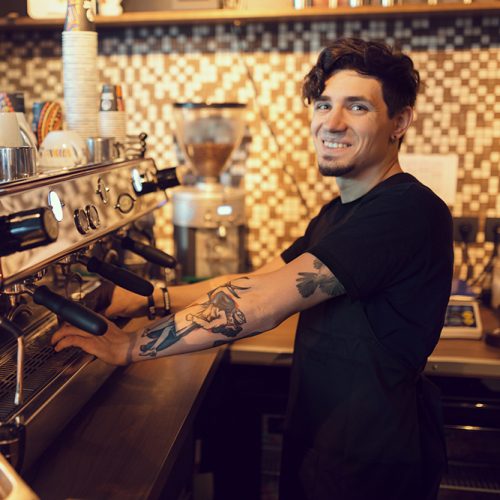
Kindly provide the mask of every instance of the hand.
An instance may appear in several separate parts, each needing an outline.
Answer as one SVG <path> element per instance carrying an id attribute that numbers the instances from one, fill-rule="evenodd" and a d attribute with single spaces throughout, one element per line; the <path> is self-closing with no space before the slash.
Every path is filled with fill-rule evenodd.
<path id="1" fill-rule="evenodd" d="M 133 348 L 137 339 L 137 333 L 133 332 L 125 332 L 119 328 L 113 323 L 105 319 L 108 324 L 108 330 L 103 336 L 95 336 L 69 324 L 65 323 L 61 328 L 54 333 L 51 342 L 56 352 L 72 346 L 80 348 L 86 352 L 95 356 L 107 363 L 115 365 L 127 365 L 132 361 L 131 357 Z"/>
<path id="2" fill-rule="evenodd" d="M 143 316 L 147 314 L 147 298 L 136 294 L 123 288 L 116 286 L 113 291 L 110 305 L 102 312 L 105 316 L 110 318 L 117 317 L 126 317 L 130 318 Z"/>

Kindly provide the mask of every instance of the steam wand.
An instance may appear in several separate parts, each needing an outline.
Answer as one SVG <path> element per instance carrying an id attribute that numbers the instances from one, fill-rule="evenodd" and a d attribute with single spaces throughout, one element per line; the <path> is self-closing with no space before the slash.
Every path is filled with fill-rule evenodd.
<path id="1" fill-rule="evenodd" d="M 14 402 L 16 406 L 21 406 L 23 403 L 23 392 L 24 370 L 24 336 L 22 330 L 12 322 L 6 318 L 0 317 L 0 328 L 2 328 L 14 337 L 17 342 L 17 354 L 16 377 L 16 385 Z"/>

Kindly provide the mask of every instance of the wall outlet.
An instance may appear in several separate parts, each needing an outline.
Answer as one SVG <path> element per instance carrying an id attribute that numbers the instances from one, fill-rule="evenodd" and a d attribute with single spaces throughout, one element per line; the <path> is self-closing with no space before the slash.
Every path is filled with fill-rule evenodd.
<path id="1" fill-rule="evenodd" d="M 487 218 L 485 224 L 485 241 L 495 242 L 495 232 L 500 232 L 500 218 Z"/>
<path id="2" fill-rule="evenodd" d="M 478 219 L 475 217 L 453 217 L 453 237 L 454 241 L 464 243 L 471 243 L 475 242 L 478 230 Z"/>

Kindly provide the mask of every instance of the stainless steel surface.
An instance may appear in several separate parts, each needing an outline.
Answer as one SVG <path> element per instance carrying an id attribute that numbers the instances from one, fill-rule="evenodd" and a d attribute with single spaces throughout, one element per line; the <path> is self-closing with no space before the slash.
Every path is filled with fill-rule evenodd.
<path id="1" fill-rule="evenodd" d="M 39 498 L 23 480 L 2 454 L 0 454 L 0 483 L 2 486 L 2 491 L 6 491 L 9 492 L 8 496 L 1 498 L 6 498 L 9 500 L 38 500 Z"/>
<path id="2" fill-rule="evenodd" d="M 23 464 L 23 470 L 29 469 L 60 433 L 62 429 L 87 402 L 113 371 L 114 367 L 105 364 L 75 348 L 56 353 L 50 343 L 50 338 L 59 325 L 59 318 L 44 307 L 52 307 L 46 299 L 57 298 L 57 303 L 68 298 L 66 309 L 53 308 L 68 321 L 76 321 L 81 314 L 85 323 L 97 308 L 99 291 L 105 288 L 105 284 L 78 263 L 85 257 L 108 261 L 110 254 L 117 256 L 115 232 L 126 233 L 134 226 L 142 227 L 146 220 L 152 220 L 152 212 L 166 203 L 165 192 L 154 192 L 138 197 L 133 188 L 133 178 L 139 175 L 146 181 L 154 181 L 157 169 L 152 159 L 134 159 L 126 161 L 115 161 L 83 167 L 49 176 L 43 174 L 30 179 L 22 179 L 0 185 L 0 216 L 9 220 L 22 211 L 46 207 L 53 213 L 59 232 L 57 240 L 34 249 L 27 247 L 0 258 L 0 315 L 11 320 L 22 333 L 24 349 L 18 350 L 15 336 L 0 335 L 0 424 L 19 429 L 19 434 L 7 447 Z M 72 301 L 82 301 L 89 309 L 83 309 Z"/>
<path id="3" fill-rule="evenodd" d="M 138 219 L 165 204 L 166 200 L 164 191 L 137 198 L 132 185 L 132 171 L 137 170 L 147 178 L 152 176 L 157 169 L 152 159 L 148 159 L 117 162 L 91 167 L 80 168 L 53 176 L 39 177 L 28 181 L 21 181 L 0 185 L 0 216 L 31 208 L 51 206 L 59 222 L 59 238 L 53 243 L 44 247 L 17 253 L 0 259 L 0 286 L 4 287 L 29 276 L 56 260 L 87 246 L 121 227 Z M 89 228 L 83 235 L 79 230 L 74 215 L 84 213 L 83 217 L 87 217 L 91 207 L 95 207 L 101 222 L 98 228 Z M 128 211 L 123 209 L 123 201 L 126 197 L 134 207 Z M 51 205 L 56 197 L 61 203 L 56 207 Z"/>
<path id="4" fill-rule="evenodd" d="M 115 144 L 116 139 L 112 137 L 89 137 L 87 139 L 88 159 L 90 163 L 100 163 L 111 160 L 118 157 L 119 153 Z"/>
<path id="5" fill-rule="evenodd" d="M 9 342 L 3 345 L 0 352 L 0 374 L 2 382 L 0 386 L 0 421 L 9 423 L 22 422 L 26 429 L 23 468 L 28 468 L 60 431 L 60 430 L 83 405 L 114 370 L 114 368 L 99 361 L 93 357 L 73 348 L 57 354 L 50 345 L 50 337 L 58 327 L 57 317 L 50 312 L 34 310 L 31 324 L 24 327 L 26 340 L 26 353 L 23 397 L 26 401 L 21 405 L 15 404 L 13 397 L 16 383 L 15 376 L 15 343 Z"/>
<path id="6" fill-rule="evenodd" d="M 28 178 L 36 175 L 36 149 L 26 146 L 20 147 L 0 147 L 0 182 L 11 182 L 15 180 Z"/>
<path id="7" fill-rule="evenodd" d="M 175 226 L 197 228 L 217 228 L 222 224 L 237 226 L 245 223 L 245 195 L 244 190 L 230 187 L 226 187 L 220 184 L 201 184 L 203 185 L 181 187 L 175 188 L 172 195 L 173 205 L 173 222 Z"/>
<path id="8" fill-rule="evenodd" d="M 175 256 L 181 266 L 181 272 L 184 277 L 206 278 L 219 275 L 246 272 L 245 229 L 245 195 L 242 189 L 227 187 L 217 183 L 208 183 L 190 187 L 178 187 L 173 192 L 173 214 L 175 249 Z"/>

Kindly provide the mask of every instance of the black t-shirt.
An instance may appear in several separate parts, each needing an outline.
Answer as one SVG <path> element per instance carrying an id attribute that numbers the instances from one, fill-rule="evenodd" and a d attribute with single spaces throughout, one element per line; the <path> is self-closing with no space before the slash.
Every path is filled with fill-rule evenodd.
<path id="1" fill-rule="evenodd" d="M 422 367 L 438 341 L 450 292 L 453 267 L 452 221 L 450 213 L 443 201 L 411 175 L 402 172 L 389 178 L 355 201 L 343 204 L 339 196 L 326 204 L 310 223 L 304 235 L 282 253 L 283 261 L 288 262 L 308 251 L 322 261 L 341 282 L 350 298 L 361 302 L 374 333 L 385 347 L 416 368 Z"/>

